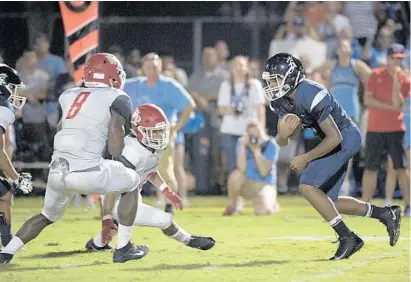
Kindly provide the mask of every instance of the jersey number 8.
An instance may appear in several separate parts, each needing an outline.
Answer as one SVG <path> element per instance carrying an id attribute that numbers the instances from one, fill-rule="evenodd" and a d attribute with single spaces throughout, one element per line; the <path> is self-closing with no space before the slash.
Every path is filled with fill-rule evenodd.
<path id="1" fill-rule="evenodd" d="M 90 94 L 90 92 L 82 92 L 77 95 L 69 109 L 68 113 L 67 114 L 66 119 L 72 119 L 77 115 L 81 108 L 84 103 L 87 99 Z"/>

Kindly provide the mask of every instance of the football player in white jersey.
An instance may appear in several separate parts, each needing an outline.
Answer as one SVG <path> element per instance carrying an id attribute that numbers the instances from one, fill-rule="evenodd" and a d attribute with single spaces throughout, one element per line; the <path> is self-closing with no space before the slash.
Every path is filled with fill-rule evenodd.
<path id="1" fill-rule="evenodd" d="M 122 154 L 141 178 L 140 187 L 148 180 L 158 189 L 164 193 L 165 197 L 172 201 L 177 209 L 182 209 L 182 201 L 165 183 L 157 171 L 160 155 L 169 144 L 169 134 L 170 128 L 169 123 L 163 111 L 158 107 L 153 104 L 145 104 L 138 106 L 131 119 L 131 134 L 125 138 L 125 145 Z M 191 235 L 176 224 L 173 220 L 173 215 L 140 202 L 138 206 L 136 218 L 134 222 L 134 226 L 147 226 L 160 228 L 166 236 L 170 237 L 190 247 L 203 250 L 207 250 L 213 247 L 215 243 L 214 239 L 209 237 L 195 236 Z M 99 233 L 94 239 L 90 239 L 86 245 L 86 249 L 91 250 L 103 250 L 112 248 L 106 242 L 112 238 L 104 238 L 103 234 Z M 117 219 L 117 210 L 119 206 L 118 199 L 113 210 L 113 216 Z"/>
<path id="2" fill-rule="evenodd" d="M 113 262 L 122 262 L 139 259 L 145 256 L 148 251 L 148 246 L 136 246 L 130 243 L 131 232 L 136 213 L 139 193 L 138 189 L 140 178 L 134 169 L 127 168 L 121 161 L 125 158 L 121 156 L 124 146 L 124 124 L 130 121 L 132 111 L 130 99 L 122 90 L 125 80 L 125 73 L 119 61 L 115 56 L 105 53 L 98 53 L 89 58 L 84 69 L 84 85 L 67 90 L 60 96 L 59 101 L 62 111 L 62 118 L 59 123 L 58 131 L 54 139 L 54 150 L 50 166 L 43 210 L 37 215 L 27 220 L 10 242 L 0 253 L 0 263 L 6 263 L 10 262 L 14 254 L 30 241 L 37 237 L 44 228 L 60 219 L 76 192 L 84 194 L 99 194 L 122 193 L 119 209 L 118 245 L 113 254 Z M 103 160 L 102 155 L 106 142 L 111 155 L 116 160 Z"/>
<path id="3" fill-rule="evenodd" d="M 6 246 L 12 238 L 11 227 L 11 209 L 12 193 L 17 194 L 26 194 L 32 191 L 31 176 L 29 173 L 22 173 L 19 175 L 14 168 L 5 149 L 5 141 L 6 131 L 15 119 L 14 108 L 22 109 L 27 98 L 20 96 L 17 92 L 17 88 L 24 87 L 19 74 L 12 68 L 4 64 L 0 64 L 0 223 L 1 245 Z"/>

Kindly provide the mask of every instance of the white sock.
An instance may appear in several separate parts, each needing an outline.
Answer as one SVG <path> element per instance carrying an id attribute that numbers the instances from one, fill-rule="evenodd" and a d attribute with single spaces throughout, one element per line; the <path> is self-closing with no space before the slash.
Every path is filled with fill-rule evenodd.
<path id="1" fill-rule="evenodd" d="M 18 251 L 24 246 L 24 244 L 21 240 L 21 239 L 15 236 L 14 236 L 10 242 L 9 242 L 7 246 L 6 246 L 2 249 L 1 253 L 13 254 L 13 255 Z"/>
<path id="2" fill-rule="evenodd" d="M 119 224 L 118 227 L 118 236 L 117 249 L 120 249 L 127 245 L 130 242 L 131 234 L 133 226 L 126 226 Z"/>
<path id="3" fill-rule="evenodd" d="M 365 217 L 371 217 L 371 216 L 373 209 L 372 205 L 371 204 L 367 202 L 366 204 L 367 206 L 367 208 L 366 212 Z"/>
<path id="4" fill-rule="evenodd" d="M 176 233 L 173 235 L 169 237 L 172 238 L 186 245 L 187 245 L 191 238 L 191 235 L 185 231 L 185 230 L 180 227 Z"/>
<path id="5" fill-rule="evenodd" d="M 331 227 L 333 227 L 339 223 L 339 221 L 340 223 L 342 219 L 341 215 L 336 216 L 335 218 L 328 222 Z"/>
<path id="6" fill-rule="evenodd" d="M 101 231 L 97 236 L 93 238 L 93 240 L 94 244 L 98 247 L 103 247 L 105 246 L 102 241 L 102 236 Z"/>

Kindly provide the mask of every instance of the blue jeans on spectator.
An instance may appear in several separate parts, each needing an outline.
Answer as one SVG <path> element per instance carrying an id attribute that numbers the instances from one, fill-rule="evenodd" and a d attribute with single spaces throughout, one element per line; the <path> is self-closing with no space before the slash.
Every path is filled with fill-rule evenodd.
<path id="1" fill-rule="evenodd" d="M 229 134 L 221 134 L 221 139 L 220 143 L 222 155 L 224 153 L 227 164 L 227 170 L 228 174 L 231 174 L 236 168 L 236 151 L 237 143 L 238 139 L 242 136 L 233 135 Z"/>

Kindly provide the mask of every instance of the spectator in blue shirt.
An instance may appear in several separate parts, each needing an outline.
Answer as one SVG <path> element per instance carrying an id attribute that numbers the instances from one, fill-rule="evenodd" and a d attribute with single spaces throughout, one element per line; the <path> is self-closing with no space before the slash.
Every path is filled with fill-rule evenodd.
<path id="1" fill-rule="evenodd" d="M 48 74 L 49 78 L 48 91 L 48 96 L 49 100 L 47 103 L 47 113 L 49 125 L 53 128 L 57 127 L 59 116 L 58 105 L 56 97 L 54 97 L 54 88 L 56 80 L 59 75 L 67 73 L 66 66 L 64 60 L 60 57 L 49 53 L 50 44 L 49 40 L 45 34 L 39 34 L 34 38 L 33 45 L 33 51 L 36 53 L 38 60 L 36 67 L 44 71 Z"/>
<path id="2" fill-rule="evenodd" d="M 257 215 L 266 215 L 279 211 L 279 206 L 276 199 L 277 193 L 276 182 L 277 184 L 277 172 L 276 165 L 278 157 L 279 149 L 274 139 L 268 137 L 260 127 L 259 122 L 252 122 L 248 124 L 246 134 L 237 141 L 237 168 L 230 175 L 228 181 L 228 194 L 230 202 L 223 215 L 231 215 L 235 213 L 241 212 L 243 208 L 241 198 L 251 198 L 253 203 L 254 213 Z"/>
<path id="3" fill-rule="evenodd" d="M 164 111 L 171 125 L 170 144 L 161 157 L 158 170 L 167 184 L 172 190 L 177 191 L 177 186 L 174 169 L 174 146 L 177 134 L 189 119 L 190 115 L 193 111 L 195 107 L 195 103 L 186 90 L 175 80 L 161 75 L 162 69 L 162 63 L 160 57 L 154 53 L 149 53 L 142 58 L 142 70 L 144 77 L 140 77 L 128 79 L 125 84 L 124 90 L 131 98 L 133 108 L 145 103 L 151 103 L 156 105 Z M 172 205 L 167 202 L 166 209 L 167 212 L 172 212 Z M 163 193 L 159 193 L 158 197 Z M 182 194 L 186 192 L 181 191 Z"/>

